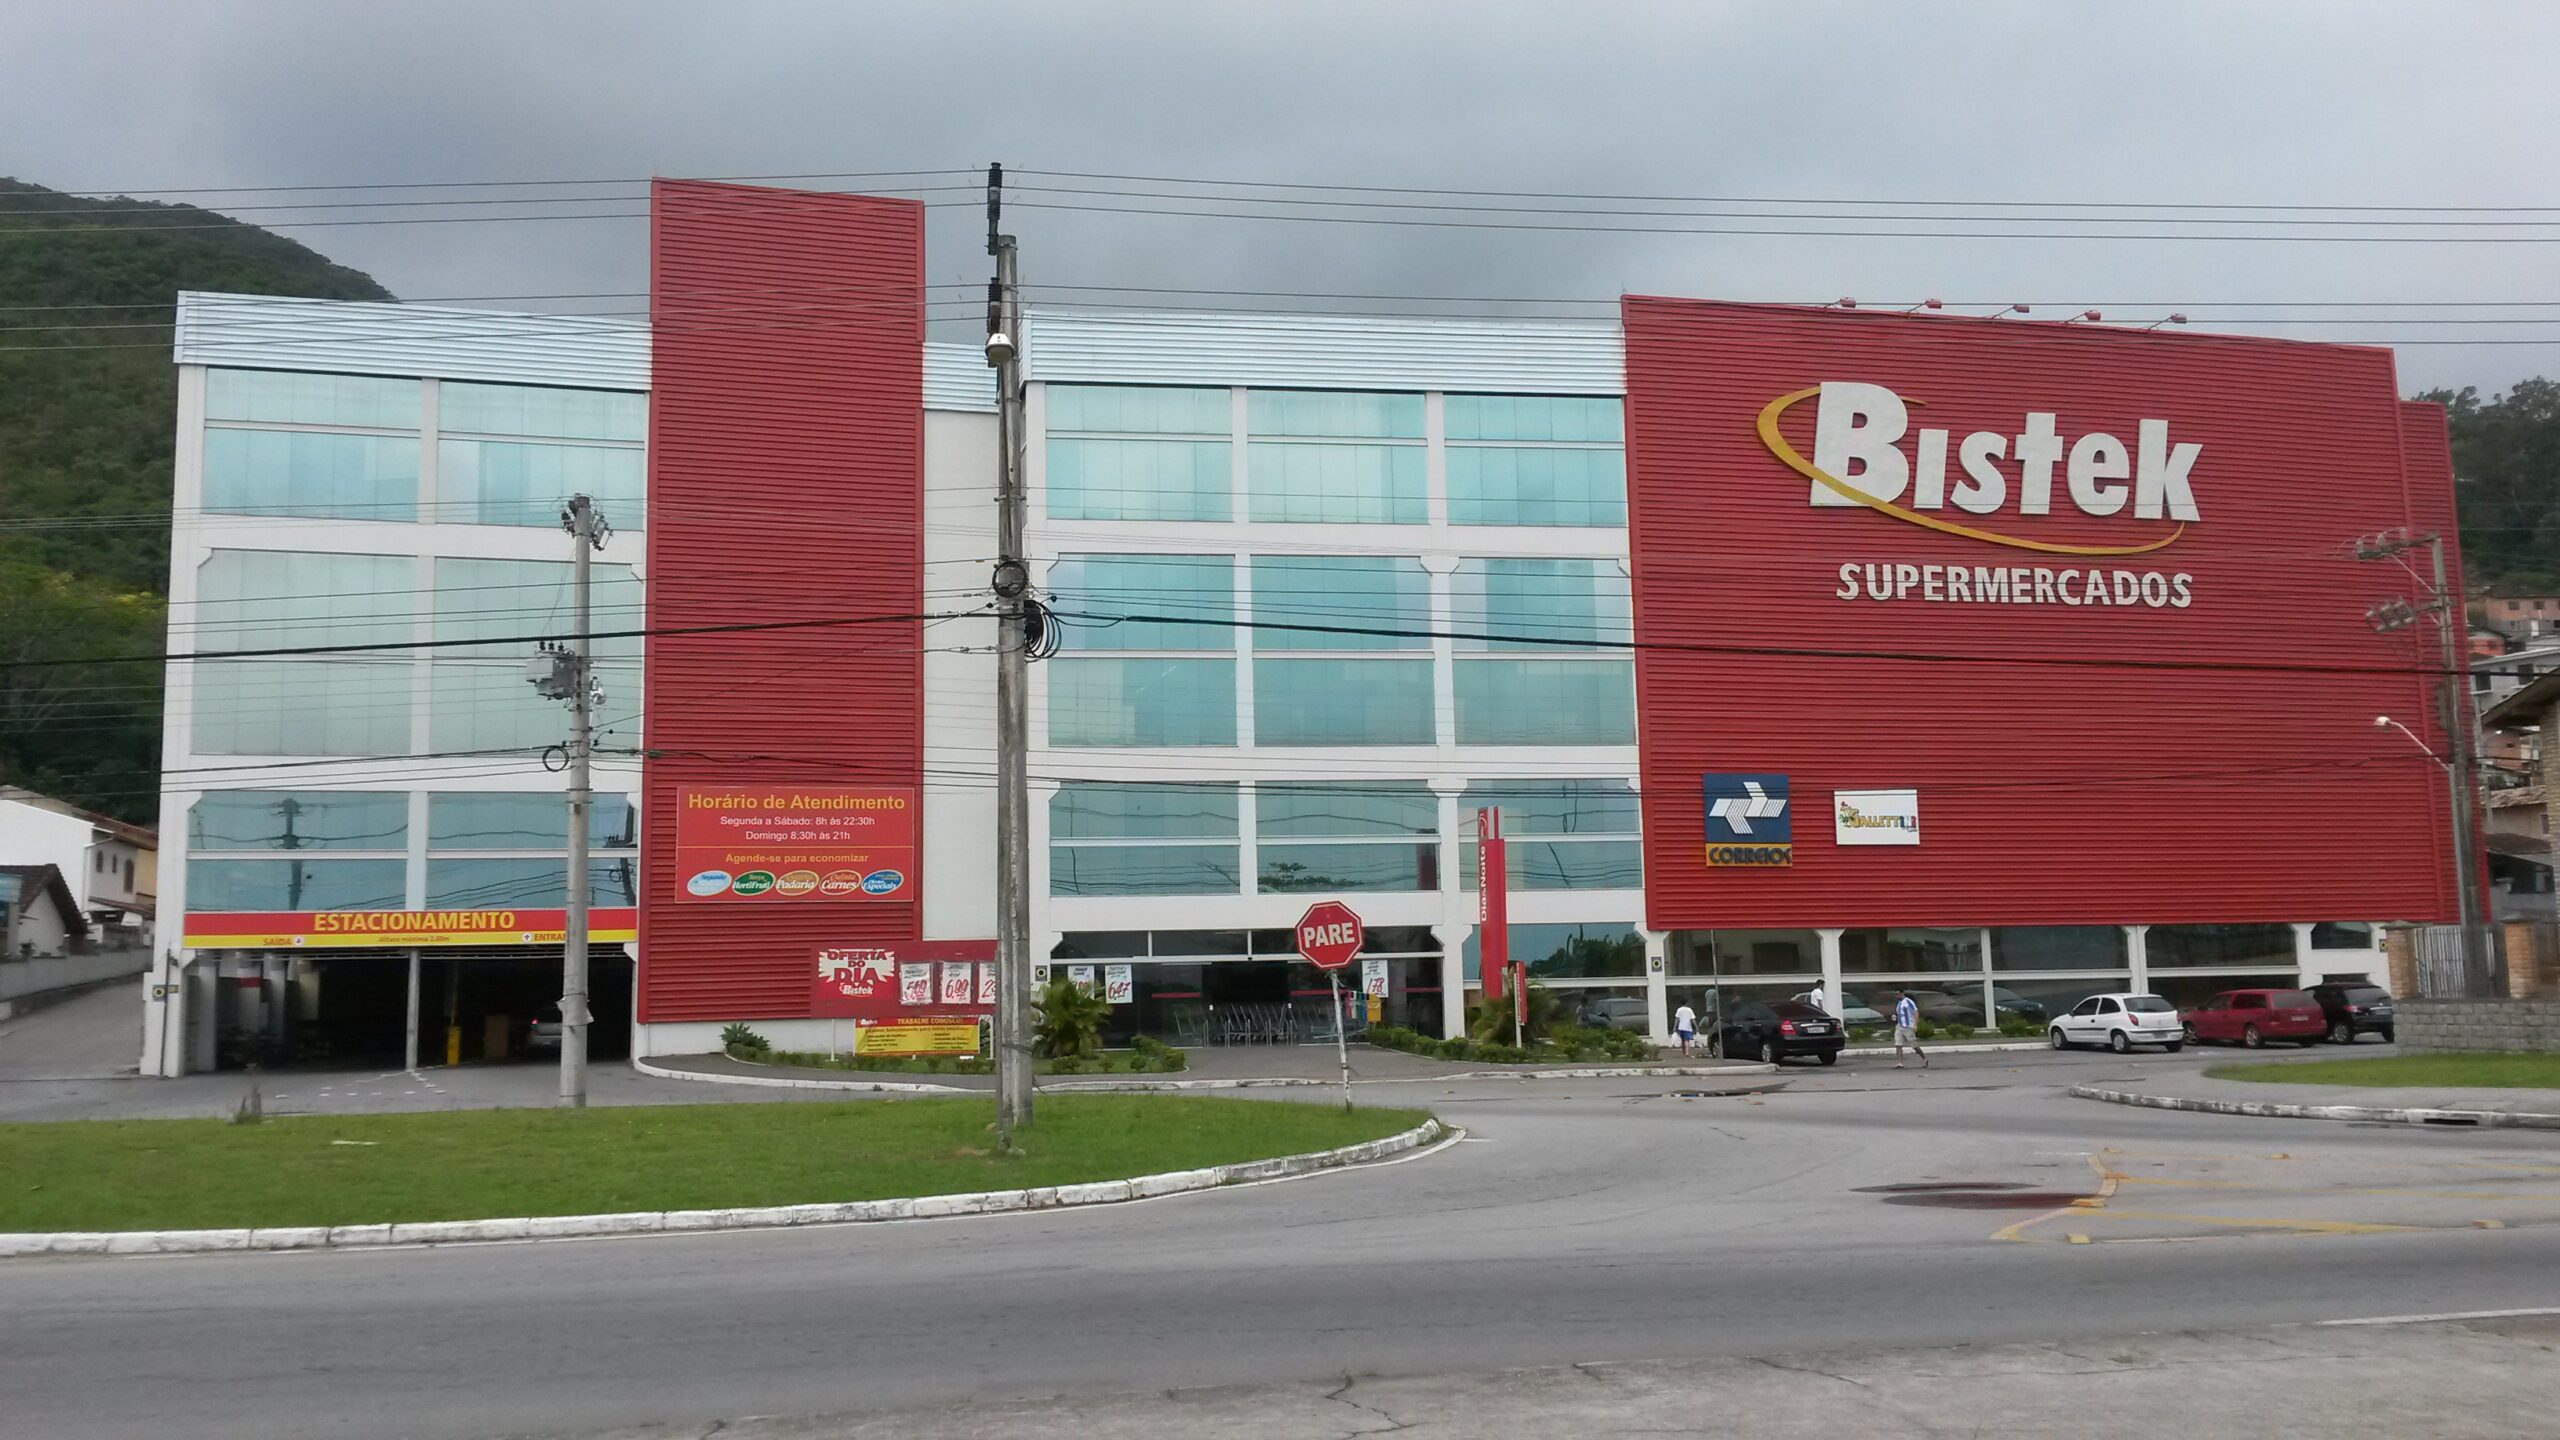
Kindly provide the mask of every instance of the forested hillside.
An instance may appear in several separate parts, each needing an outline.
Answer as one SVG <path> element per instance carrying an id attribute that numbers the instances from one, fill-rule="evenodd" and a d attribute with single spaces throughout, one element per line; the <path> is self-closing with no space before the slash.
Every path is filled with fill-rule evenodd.
<path id="1" fill-rule="evenodd" d="M 2483 401 L 2474 389 L 2432 392 L 2421 397 L 2447 405 L 2458 490 L 2464 561 L 2471 587 L 2506 594 L 2560 594 L 2560 382 L 2538 378 L 2519 382 L 2506 393 Z"/>
<path id="2" fill-rule="evenodd" d="M 108 654 L 156 653 L 162 645 L 175 387 L 169 329 L 175 292 L 193 289 L 357 299 L 391 299 L 378 284 L 286 238 L 194 207 L 123 199 L 91 200 L 0 177 L 0 661 L 47 661 Z M 155 665 L 74 664 L 0 667 L 0 778 L 145 823 L 156 818 L 160 669 Z"/>

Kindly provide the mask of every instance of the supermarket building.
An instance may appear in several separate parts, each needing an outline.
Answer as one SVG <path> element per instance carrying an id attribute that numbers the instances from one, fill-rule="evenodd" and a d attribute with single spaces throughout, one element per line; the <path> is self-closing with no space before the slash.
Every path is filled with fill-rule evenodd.
<path id="1" fill-rule="evenodd" d="M 1288 926 L 1315 896 L 1353 902 L 1387 980 L 1380 1019 L 1442 1033 L 1458 1025 L 1476 970 L 1476 813 L 1498 806 L 1509 841 L 1510 952 L 1547 985 L 1651 1026 L 1706 996 L 1918 992 L 1974 1022 L 2058 1012 L 2099 989 L 2153 989 L 2185 1004 L 2225 986 L 2380 972 L 2371 919 L 2443 919 L 2453 908 L 2440 773 L 2377 713 L 2436 743 L 2425 633 L 2375 634 L 2363 616 L 2382 580 L 2340 542 L 2452 517 L 2441 414 L 2397 400 L 2388 352 L 2241 338 L 1632 298 L 1614 323 L 1035 309 L 1027 337 L 1028 555 L 1057 650 L 1031 667 L 1035 956 L 1115 979 L 1114 1029 L 1203 1043 L 1327 1024 L 1322 979 L 1290 957 Z M 652 323 L 217 295 L 181 298 L 170 653 L 167 702 L 164 886 L 182 941 L 155 970 L 142 1069 L 512 1053 L 558 993 L 563 710 L 524 683 L 532 637 L 569 629 L 563 496 L 591 494 L 617 531 L 597 558 L 593 624 L 603 692 L 593 859 L 599 1055 L 699 1053 L 741 1019 L 788 1048 L 827 1049 L 906 995 L 842 1005 L 824 958 L 858 953 L 925 970 L 932 1006 L 971 1001 L 993 915 L 993 627 L 994 386 L 976 347 L 925 341 L 920 210 L 906 202 L 665 181 L 654 196 Z M 840 871 L 718 864 L 706 816 L 789 803 L 855 815 Z"/>

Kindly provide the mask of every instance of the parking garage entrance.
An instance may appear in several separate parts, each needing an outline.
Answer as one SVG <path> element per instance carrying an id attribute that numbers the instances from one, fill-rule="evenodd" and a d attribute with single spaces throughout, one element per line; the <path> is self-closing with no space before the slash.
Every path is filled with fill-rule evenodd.
<path id="1" fill-rule="evenodd" d="M 557 1057 L 556 1038 L 535 1034 L 536 1021 L 557 1021 L 562 959 L 558 945 L 351 950 L 332 953 L 253 951 L 204 955 L 189 967 L 190 1069 L 401 1069 L 413 1062 L 424 1069 L 445 1065 L 548 1061 Z M 629 1055 L 633 965 L 626 946 L 601 943 L 590 953 L 591 1059 L 618 1059 Z M 410 1006 L 414 965 L 416 1010 L 413 1032 Z"/>

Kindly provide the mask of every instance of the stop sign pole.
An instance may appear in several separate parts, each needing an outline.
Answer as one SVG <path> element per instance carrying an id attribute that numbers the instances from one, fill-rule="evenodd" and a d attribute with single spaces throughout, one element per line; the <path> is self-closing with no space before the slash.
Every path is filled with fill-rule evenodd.
<path id="1" fill-rule="evenodd" d="M 1326 972 L 1331 992 L 1344 1109 L 1350 1111 L 1352 1104 L 1339 972 L 1359 953 L 1366 935 L 1358 915 L 1338 900 L 1313 903 L 1299 920 L 1295 932 L 1296 948 L 1301 957 Z"/>

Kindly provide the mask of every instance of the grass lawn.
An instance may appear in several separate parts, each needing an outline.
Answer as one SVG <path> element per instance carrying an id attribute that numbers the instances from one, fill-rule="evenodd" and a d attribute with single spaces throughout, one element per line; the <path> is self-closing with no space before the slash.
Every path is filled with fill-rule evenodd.
<path id="1" fill-rule="evenodd" d="M 458 1112 L 337 1117 L 283 1117 L 244 1127 L 215 1119 L 0 1124 L 0 1232 L 298 1226 L 831 1202 L 1089 1182 L 1328 1149 L 1394 1134 L 1422 1122 L 1424 1113 L 1204 1096 L 1044 1096 L 1014 1158 L 992 1156 L 992 1101 L 983 1098 Z"/>
<path id="2" fill-rule="evenodd" d="M 2420 1055 L 2296 1062 L 2226 1064 L 2208 1067 L 2204 1073 L 2209 1078 L 2240 1081 L 2337 1085 L 2560 1089 L 2560 1053 Z"/>

